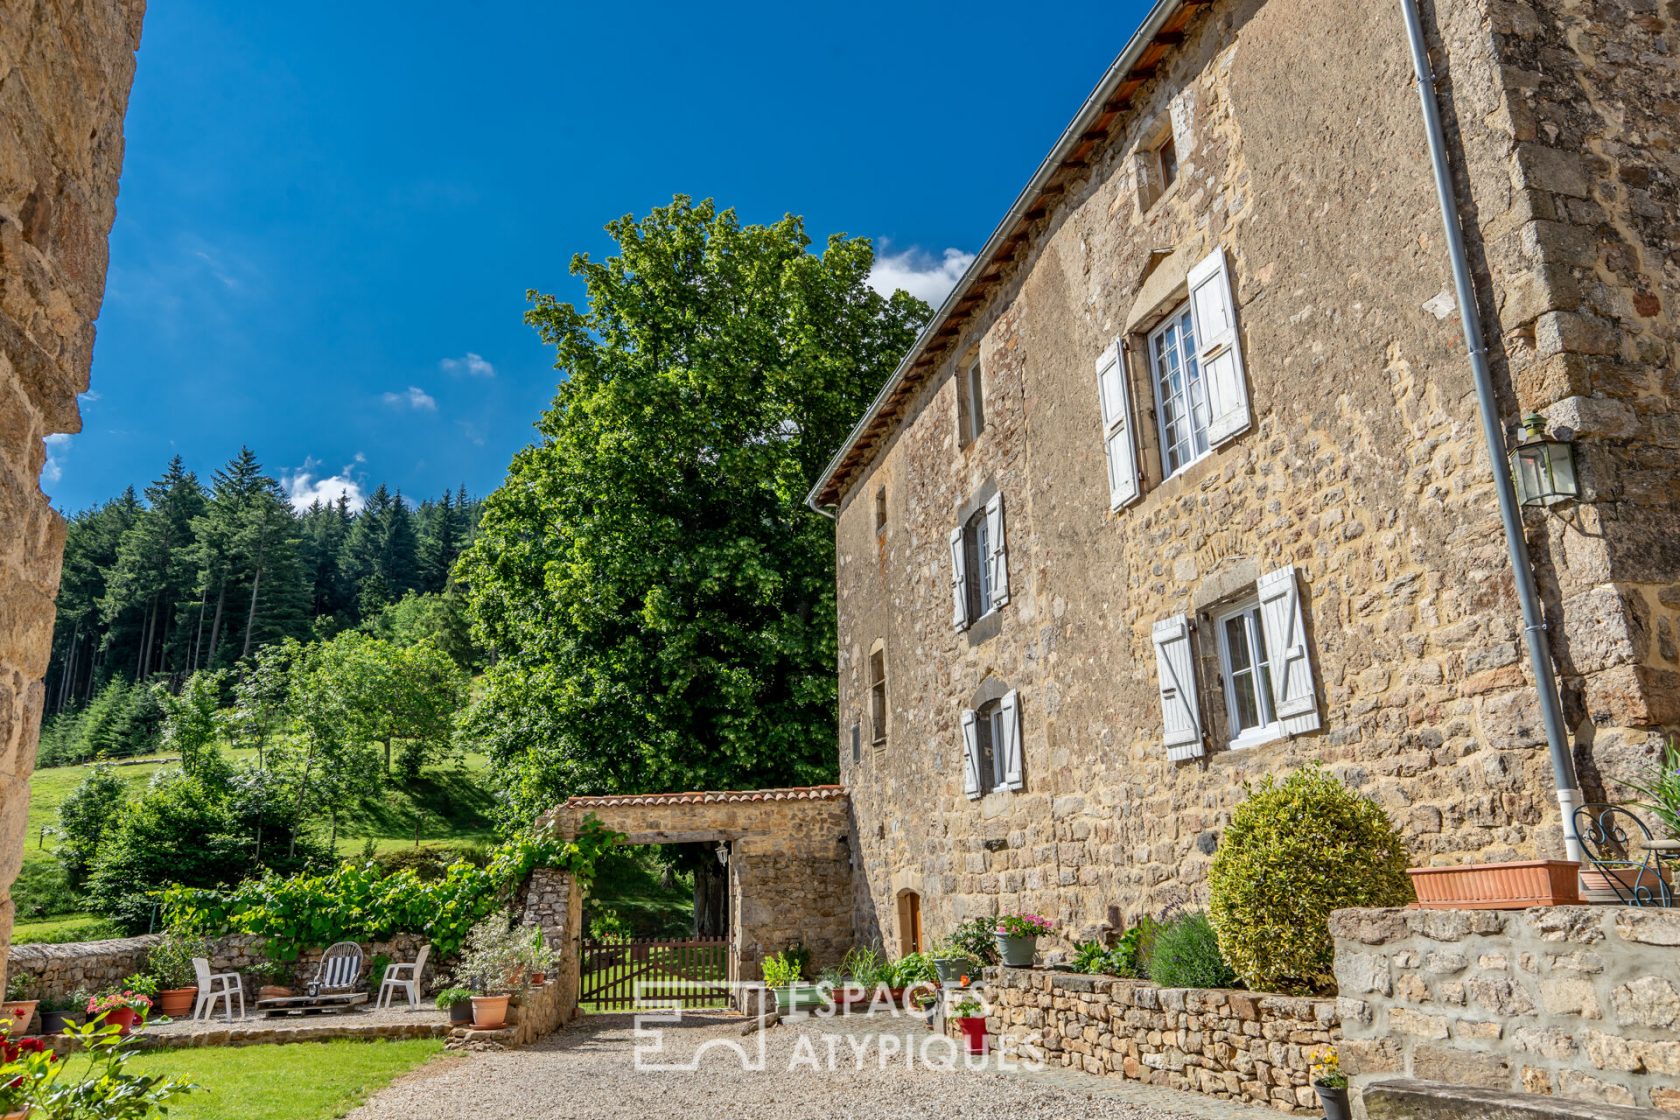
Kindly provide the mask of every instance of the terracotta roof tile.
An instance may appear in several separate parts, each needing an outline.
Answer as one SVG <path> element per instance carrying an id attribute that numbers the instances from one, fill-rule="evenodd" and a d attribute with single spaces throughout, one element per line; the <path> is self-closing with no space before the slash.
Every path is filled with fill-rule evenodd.
<path id="1" fill-rule="evenodd" d="M 848 791 L 842 785 L 821 785 L 816 786 L 746 791 L 698 791 L 575 797 L 568 799 L 564 806 L 584 809 L 649 805 L 735 803 L 786 801 L 842 800 L 848 798 Z"/>

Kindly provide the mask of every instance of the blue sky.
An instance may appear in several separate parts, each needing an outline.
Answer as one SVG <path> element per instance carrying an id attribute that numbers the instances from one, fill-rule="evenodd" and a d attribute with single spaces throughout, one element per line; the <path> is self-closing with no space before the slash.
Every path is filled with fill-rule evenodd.
<path id="1" fill-rule="evenodd" d="M 1006 3 L 739 4 L 717 7 L 480 2 L 262 4 L 172 0 L 149 5 L 127 125 L 126 160 L 82 434 L 51 439 L 43 486 L 62 510 L 74 511 L 155 477 L 176 451 L 204 477 L 247 442 L 299 500 L 387 483 L 418 499 L 462 483 L 480 495 L 494 488 L 554 391 L 552 357 L 521 319 L 528 287 L 578 298 L 566 265 L 575 251 L 606 252 L 605 221 L 689 194 L 735 207 L 748 222 L 801 213 L 816 242 L 835 230 L 874 238 L 890 276 L 935 299 L 994 224 L 1142 16 L 1144 2 L 1062 4 L 1047 22 Z"/>

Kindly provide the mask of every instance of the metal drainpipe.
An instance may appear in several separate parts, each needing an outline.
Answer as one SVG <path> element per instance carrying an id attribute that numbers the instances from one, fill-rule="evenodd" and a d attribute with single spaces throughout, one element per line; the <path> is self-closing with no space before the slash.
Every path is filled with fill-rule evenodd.
<path id="1" fill-rule="evenodd" d="M 1428 55 L 1417 0 L 1401 0 L 1416 76 L 1463 329 L 1519 603 L 1530 664 L 1535 677 L 1544 727 L 1554 773 L 1568 859 L 1579 862 L 1583 856 L 1572 815 L 1582 801 L 1545 633 L 1547 628 L 1537 591 L 1512 478 L 1505 468 L 1508 452 L 1499 420 L 1498 406 L 1488 364 L 1444 137 L 1433 70 Z"/>

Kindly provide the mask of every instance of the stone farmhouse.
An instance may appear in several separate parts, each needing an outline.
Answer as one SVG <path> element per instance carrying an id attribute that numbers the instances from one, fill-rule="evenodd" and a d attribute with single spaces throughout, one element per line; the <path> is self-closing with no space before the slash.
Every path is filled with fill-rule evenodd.
<path id="1" fill-rule="evenodd" d="M 1547 735 L 1494 479 L 1511 468 L 1484 435 L 1402 5 L 1290 0 L 1161 0 L 1094 91 L 810 494 L 809 504 L 836 517 L 841 777 L 854 803 L 860 936 L 906 951 L 965 917 L 1021 907 L 1049 915 L 1079 936 L 1205 899 L 1204 876 L 1222 826 L 1249 781 L 1319 761 L 1388 808 L 1421 863 L 1564 856 L 1565 838 Z M 1674 403 L 1680 281 L 1679 8 L 1652 0 L 1437 0 L 1424 21 L 1473 296 L 1505 438 L 1533 413 L 1577 455 L 1579 500 L 1523 508 L 1521 523 L 1546 628 L 1535 630 L 1561 691 L 1560 752 L 1589 801 L 1604 798 L 1680 721 L 1680 485 Z"/>

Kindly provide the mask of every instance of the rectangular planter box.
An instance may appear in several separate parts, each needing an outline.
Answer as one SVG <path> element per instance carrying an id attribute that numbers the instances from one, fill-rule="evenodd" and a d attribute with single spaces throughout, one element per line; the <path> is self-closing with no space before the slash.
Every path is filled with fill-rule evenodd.
<path id="1" fill-rule="evenodd" d="M 1562 860 L 1537 860 L 1463 866 L 1414 868 L 1408 870 L 1421 907 L 1429 908 L 1462 909 L 1522 909 L 1545 906 L 1571 905 L 1579 903 L 1578 863 Z"/>

